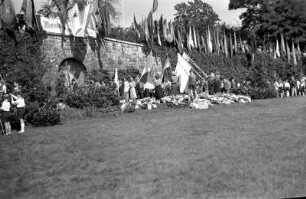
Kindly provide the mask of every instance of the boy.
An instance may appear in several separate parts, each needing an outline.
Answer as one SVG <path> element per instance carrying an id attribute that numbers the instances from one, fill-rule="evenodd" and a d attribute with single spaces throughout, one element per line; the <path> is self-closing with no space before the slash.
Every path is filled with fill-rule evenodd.
<path id="1" fill-rule="evenodd" d="M 6 135 L 10 135 L 11 133 L 11 128 L 9 120 L 10 114 L 10 106 L 9 97 L 8 95 L 4 95 L 4 101 L 2 103 L 2 107 L 1 105 L 0 110 L 2 110 L 2 115 L 1 115 L 2 117 L 1 118 L 5 125 L 5 129 Z"/>
<path id="2" fill-rule="evenodd" d="M 10 94 L 12 99 L 12 104 L 17 106 L 17 117 L 20 121 L 21 130 L 19 132 L 20 134 L 24 133 L 25 127 L 24 117 L 25 111 L 25 103 L 24 99 L 21 95 L 19 92 L 16 97 L 12 94 Z"/>

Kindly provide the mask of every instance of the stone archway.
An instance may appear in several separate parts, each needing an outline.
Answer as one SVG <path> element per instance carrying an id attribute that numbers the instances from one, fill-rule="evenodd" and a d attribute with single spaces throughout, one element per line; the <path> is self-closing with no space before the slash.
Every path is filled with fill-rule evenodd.
<path id="1" fill-rule="evenodd" d="M 67 58 L 63 60 L 60 64 L 58 69 L 59 75 L 59 77 L 64 79 L 65 83 L 66 87 L 67 86 L 71 85 L 71 81 L 74 79 L 80 86 L 80 84 L 84 84 L 85 80 L 86 72 L 87 71 L 85 66 L 82 61 L 79 60 L 75 58 L 71 57 L 72 58 Z"/>

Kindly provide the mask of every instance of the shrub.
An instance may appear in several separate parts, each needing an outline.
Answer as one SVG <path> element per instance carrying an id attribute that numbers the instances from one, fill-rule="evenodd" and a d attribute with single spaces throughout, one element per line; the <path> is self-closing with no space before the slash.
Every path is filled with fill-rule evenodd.
<path id="1" fill-rule="evenodd" d="M 55 105 L 51 103 L 50 102 L 45 104 L 44 106 L 40 106 L 38 102 L 34 102 L 34 103 L 29 104 L 26 109 L 27 111 L 25 118 L 27 121 L 35 126 L 49 126 L 59 124 L 61 120 L 60 116 L 60 112 L 56 109 Z"/>
<path id="2" fill-rule="evenodd" d="M 115 91 L 115 88 L 111 87 L 102 87 L 98 88 L 93 86 L 81 86 L 74 91 L 67 94 L 66 101 L 66 102 L 70 107 L 77 108 L 82 108 L 94 106 L 97 108 L 106 108 L 112 106 L 118 105 L 119 103 L 119 99 Z"/>
<path id="3" fill-rule="evenodd" d="M 273 87 L 268 87 L 263 88 L 257 87 L 253 87 L 249 86 L 251 87 L 242 87 L 238 89 L 234 89 L 233 88 L 232 93 L 239 95 L 243 95 L 250 96 L 252 100 L 266 99 L 273 98 L 277 97 L 277 94 Z"/>

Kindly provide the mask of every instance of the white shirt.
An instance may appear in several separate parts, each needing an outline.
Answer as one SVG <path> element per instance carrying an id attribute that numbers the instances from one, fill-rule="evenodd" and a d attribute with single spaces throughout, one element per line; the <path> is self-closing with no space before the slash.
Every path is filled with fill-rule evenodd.
<path id="1" fill-rule="evenodd" d="M 17 108 L 24 108 L 25 106 L 25 102 L 23 98 L 17 98 L 14 102 L 14 99 L 12 103 L 15 105 L 17 105 Z"/>
<path id="2" fill-rule="evenodd" d="M 128 81 L 124 81 L 124 92 L 129 92 L 130 88 L 129 82 Z"/>
<path id="3" fill-rule="evenodd" d="M 299 80 L 296 81 L 297 87 L 297 88 L 301 88 L 300 87 L 301 84 Z"/>
<path id="4" fill-rule="evenodd" d="M 1 110 L 9 112 L 7 111 L 10 111 L 10 103 L 7 101 L 3 101 L 2 105 Z"/>
<path id="5" fill-rule="evenodd" d="M 285 82 L 284 84 L 285 88 L 290 88 L 290 83 L 289 82 Z"/>

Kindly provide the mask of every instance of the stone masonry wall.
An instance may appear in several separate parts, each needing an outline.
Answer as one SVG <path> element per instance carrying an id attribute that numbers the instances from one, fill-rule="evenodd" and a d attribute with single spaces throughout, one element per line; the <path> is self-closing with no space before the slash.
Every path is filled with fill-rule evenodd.
<path id="1" fill-rule="evenodd" d="M 141 71 L 146 64 L 146 57 L 142 50 L 142 44 L 139 44 L 107 38 L 101 40 L 82 38 L 72 38 L 66 37 L 62 48 L 62 41 L 60 36 L 48 35 L 45 39 L 41 48 L 42 53 L 44 57 L 43 67 L 47 67 L 47 72 L 44 77 L 44 81 L 49 82 L 57 78 L 59 70 L 59 66 L 62 61 L 68 58 L 75 58 L 82 62 L 86 68 L 87 73 L 90 73 L 94 69 L 107 69 L 111 72 L 115 70 L 115 68 L 122 69 L 135 68 Z M 155 63 L 157 68 L 161 66 L 161 60 L 157 59 L 158 64 Z"/>

